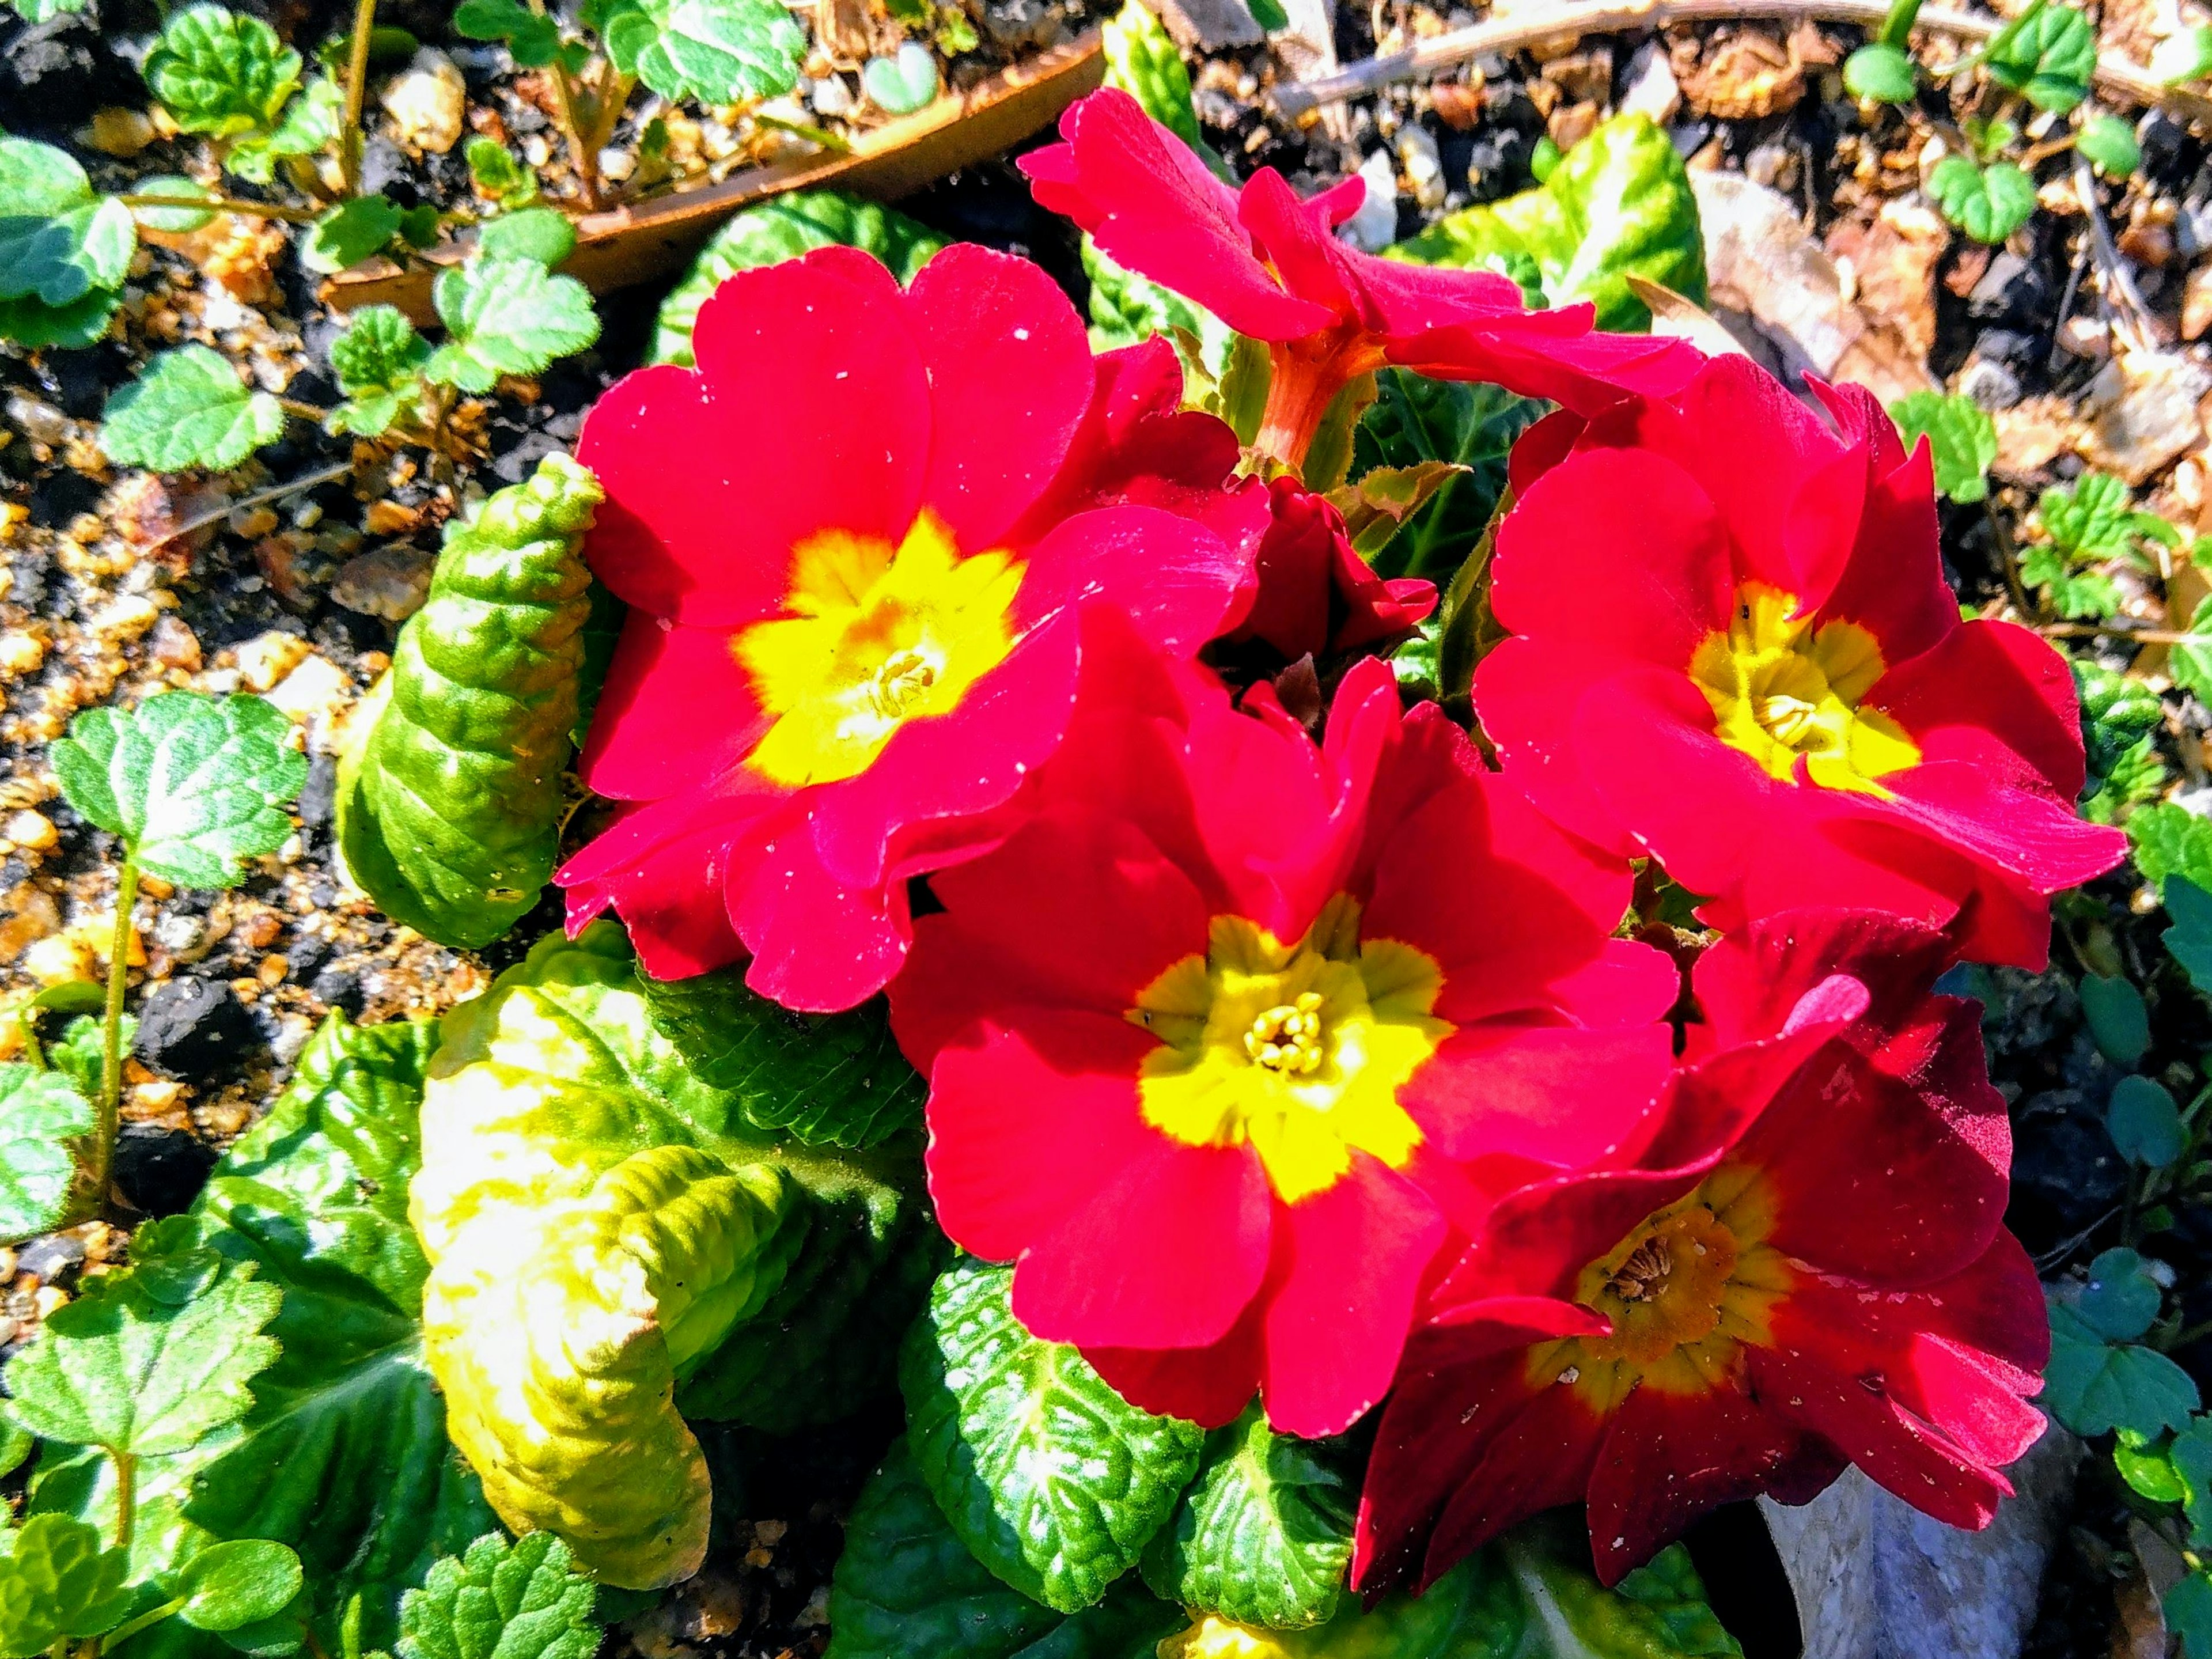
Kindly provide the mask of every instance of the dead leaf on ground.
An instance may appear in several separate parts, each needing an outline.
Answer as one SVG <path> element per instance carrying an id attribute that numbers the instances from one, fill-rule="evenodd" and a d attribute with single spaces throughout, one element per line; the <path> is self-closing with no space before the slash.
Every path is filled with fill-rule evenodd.
<path id="1" fill-rule="evenodd" d="M 1701 46 L 1694 34 L 1677 38 L 1671 52 L 1672 68 L 1692 110 L 1723 119 L 1758 119 L 1789 111 L 1799 102 L 1804 94 L 1806 64 L 1795 48 L 1798 41 L 1778 40 L 1764 29 L 1750 27 L 1721 30 Z"/>

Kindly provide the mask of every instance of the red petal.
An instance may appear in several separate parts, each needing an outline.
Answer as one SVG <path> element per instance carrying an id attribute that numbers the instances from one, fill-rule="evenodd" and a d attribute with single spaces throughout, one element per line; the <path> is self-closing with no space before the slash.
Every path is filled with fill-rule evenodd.
<path id="1" fill-rule="evenodd" d="M 1704 360 L 1695 349 L 1680 340 L 1589 331 L 1591 308 L 1577 305 L 1562 311 L 1532 313 L 1510 321 L 1437 328 L 1392 345 L 1390 362 L 1437 379 L 1493 382 L 1520 395 L 1551 399 L 1579 416 L 1595 416 L 1628 396 L 1669 397 L 1688 380 Z"/>
<path id="2" fill-rule="evenodd" d="M 1217 632 L 1247 580 L 1247 560 L 1201 523 L 1157 507 L 1126 505 L 1084 513 L 1056 526 L 1027 554 L 1029 563 L 1015 605 L 1024 627 L 1087 599 L 1101 600 L 1128 613 L 1143 639 L 1177 654 L 1192 655 Z"/>
<path id="3" fill-rule="evenodd" d="M 1513 637 L 1502 641 L 1480 662 L 1474 677 L 1472 698 L 1486 733 L 1497 748 L 1509 780 L 1534 800 L 1549 817 L 1591 845 L 1622 860 L 1644 851 L 1590 784 L 1576 732 L 1577 714 L 1590 670 L 1586 654 L 1570 639 Z M 1603 756 L 1589 757 L 1593 766 L 1602 766 Z"/>
<path id="4" fill-rule="evenodd" d="M 1498 1431 L 1445 1507 L 1426 1547 L 1419 1587 L 1424 1590 L 1468 1555 L 1506 1530 L 1540 1511 L 1583 1498 L 1602 1439 L 1604 1425 L 1575 1387 L 1555 1384 L 1535 1395 L 1530 1404 Z"/>
<path id="5" fill-rule="evenodd" d="M 834 1012 L 853 1007 L 884 988 L 903 963 L 913 930 L 904 883 L 864 886 L 849 884 L 824 866 L 817 852 L 811 818 L 796 817 L 762 841 L 750 866 L 726 884 L 730 918 L 755 957 L 746 981 L 750 988 L 792 1009 Z"/>
<path id="6" fill-rule="evenodd" d="M 2112 868 L 2127 855 L 2126 836 L 2119 830 L 2081 821 L 2070 805 L 2051 796 L 2007 787 L 1982 766 L 1962 762 L 1918 766 L 1886 779 L 1896 799 L 1884 804 L 1890 811 L 1914 825 L 2019 878 L 2043 895 L 2073 887 Z"/>
<path id="7" fill-rule="evenodd" d="M 737 273 L 702 306 L 694 341 L 700 368 L 647 368 L 622 380 L 590 412 L 578 447 L 578 458 L 598 475 L 607 493 L 586 549 L 595 572 L 620 598 L 645 610 L 695 625 L 735 625 L 781 611 L 794 544 L 826 526 L 899 540 L 913 520 L 930 447 L 930 399 L 922 361 L 905 319 L 905 300 L 882 264 L 857 250 L 831 246 L 785 264 Z"/>
<path id="8" fill-rule="evenodd" d="M 908 298 L 908 320 L 927 368 L 936 416 L 923 501 L 945 519 L 961 550 L 972 554 L 1000 544 L 1026 508 L 1042 494 L 1068 453 L 1071 439 L 1091 404 L 1095 376 L 1085 330 L 1066 296 L 1037 264 L 970 244 L 956 244 L 933 257 L 915 277 Z"/>
<path id="9" fill-rule="evenodd" d="M 1082 1355 L 1127 1401 L 1154 1414 L 1175 1416 L 1210 1429 L 1233 1422 L 1254 1397 L 1261 1375 L 1261 1304 L 1255 1303 L 1222 1340 L 1204 1348 L 1156 1350 L 1088 1347 Z"/>
<path id="10" fill-rule="evenodd" d="M 1891 669 L 1874 688 L 1868 701 L 1892 714 L 1911 733 L 1929 762 L 1963 761 L 1987 769 L 2015 788 L 2046 791 L 2062 802 L 2071 802 L 2081 792 L 2085 775 L 2075 689 L 2064 659 L 2033 632 L 2007 623 L 1978 621 L 1958 625 L 1936 647 L 1909 659 L 1890 658 Z"/>
<path id="11" fill-rule="evenodd" d="M 754 698 L 751 684 L 731 649 L 732 635 L 727 629 L 679 626 L 642 611 L 632 611 L 624 624 L 577 769 L 580 779 L 593 793 L 615 799 L 653 799 L 710 782 L 737 765 L 757 742 L 769 723 Z"/>
<path id="12" fill-rule="evenodd" d="M 1478 1025 L 1464 1028 L 1450 1036 L 1400 1091 L 1400 1100 L 1443 1156 L 1460 1161 L 1504 1156 L 1559 1168 L 1595 1164 L 1619 1149 L 1651 1109 L 1671 1071 L 1671 1029 L 1656 1023 L 1622 1030 L 1590 1031 L 1564 1026 Z"/>

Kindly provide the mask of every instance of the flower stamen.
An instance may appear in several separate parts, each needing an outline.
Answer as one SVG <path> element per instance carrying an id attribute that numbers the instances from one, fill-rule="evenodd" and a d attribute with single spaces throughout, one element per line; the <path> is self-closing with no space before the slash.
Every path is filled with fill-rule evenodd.
<path id="1" fill-rule="evenodd" d="M 1279 1072 L 1304 1075 L 1317 1070 L 1324 1058 L 1320 1014 L 1322 1000 L 1318 992 L 1300 993 L 1292 1003 L 1277 1005 L 1261 1012 L 1243 1037 L 1246 1054 L 1257 1064 Z"/>

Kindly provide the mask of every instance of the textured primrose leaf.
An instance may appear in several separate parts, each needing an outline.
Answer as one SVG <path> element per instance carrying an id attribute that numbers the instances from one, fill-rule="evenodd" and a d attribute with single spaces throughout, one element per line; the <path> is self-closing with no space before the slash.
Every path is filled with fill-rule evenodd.
<path id="1" fill-rule="evenodd" d="M 759 1318 L 812 1231 L 792 1221 L 897 1200 L 920 1186 L 912 1149 L 839 1156 L 779 1143 L 750 1127 L 731 1096 L 696 1077 L 652 1024 L 620 929 L 603 922 L 572 942 L 550 936 L 481 997 L 449 1014 L 423 1106 L 424 1165 L 412 1184 L 411 1213 L 433 1267 L 424 1304 L 429 1362 L 444 1390 L 453 1437 L 484 1479 L 487 1495 L 512 1528 L 556 1530 L 601 1583 L 652 1589 L 695 1571 L 704 1551 L 711 1495 L 703 1454 L 671 1401 L 675 1387 L 727 1343 L 778 1341 Z"/>
<path id="2" fill-rule="evenodd" d="M 1240 1623 L 1292 1629 L 1323 1623 L 1336 1612 L 1350 1556 L 1358 1491 L 1333 1462 L 1330 1448 L 1273 1432 L 1255 1403 L 1237 1422 L 1209 1434 L 1198 1474 L 1142 1559 L 1144 1580 L 1157 1595 L 1200 1613 L 1214 1613 Z"/>
<path id="3" fill-rule="evenodd" d="M 336 80 L 319 76 L 286 105 L 275 127 L 264 135 L 246 138 L 233 147 L 225 159 L 225 168 L 256 183 L 266 185 L 273 179 L 277 165 L 284 161 L 317 155 L 336 143 L 343 118 L 344 94 Z"/>
<path id="4" fill-rule="evenodd" d="M 1628 286 L 1627 276 L 1639 274 L 1703 304 L 1707 290 L 1698 212 L 1684 165 L 1664 130 L 1640 113 L 1607 119 L 1571 150 L 1541 186 L 1498 202 L 1464 209 L 1390 251 L 1390 256 L 1424 264 L 1481 267 L 1493 256 L 1522 255 L 1533 259 L 1541 274 L 1545 295 L 1554 307 L 1592 301 L 1598 327 L 1637 331 L 1649 327 L 1650 311 Z"/>
<path id="5" fill-rule="evenodd" d="M 188 1299 L 173 1303 L 156 1294 L 161 1284 L 131 1274 L 111 1274 L 91 1283 L 82 1295 L 49 1315 L 38 1338 L 10 1363 L 7 1373 L 16 1420 L 45 1439 L 144 1458 L 182 1452 L 241 1417 L 253 1401 L 248 1384 L 276 1360 L 278 1345 L 261 1332 L 276 1315 L 283 1294 L 242 1263 L 226 1269 Z"/>
<path id="6" fill-rule="evenodd" d="M 599 324 L 587 290 L 574 279 L 553 275 L 533 258 L 480 255 L 440 274 L 434 287 L 434 305 L 448 331 L 448 343 L 434 353 L 424 369 L 427 378 L 478 394 L 490 391 L 501 375 L 539 373 L 556 358 L 582 350 L 599 338 Z"/>
<path id="7" fill-rule="evenodd" d="M 693 367 L 691 339 L 699 308 L 724 280 L 740 270 L 779 264 L 823 246 L 836 245 L 857 246 L 878 258 L 903 285 L 909 284 L 927 260 L 945 246 L 944 238 L 902 214 L 859 197 L 829 190 L 802 190 L 741 210 L 702 247 L 688 276 L 662 301 L 648 361 Z"/>
<path id="8" fill-rule="evenodd" d="M 6 1659 L 28 1659 L 45 1653 L 63 1638 L 97 1636 L 117 1624 L 129 1609 L 132 1594 L 125 1585 L 128 1563 L 123 1551 L 108 1548 L 96 1528 L 67 1516 L 35 1515 L 12 1534 L 0 1528 L 0 1654 Z"/>
<path id="9" fill-rule="evenodd" d="M 402 1600 L 398 1652 L 402 1659 L 591 1659 L 601 1640 L 602 1630 L 594 1615 L 596 1588 L 575 1566 L 568 1547 L 553 1534 L 539 1532 L 511 1540 L 495 1532 L 477 1540 L 461 1559 L 445 1558 L 434 1565 L 422 1589 L 409 1591 Z"/>
<path id="10" fill-rule="evenodd" d="M 228 1633 L 277 1616 L 289 1606 L 303 1587 L 304 1577 L 298 1556 L 289 1546 L 269 1540 L 241 1539 L 213 1543 L 193 1556 L 168 1587 L 185 1601 L 176 1615 L 195 1630 Z"/>
<path id="11" fill-rule="evenodd" d="M 996 1576 L 1024 1595 L 1067 1613 L 1094 1604 L 1132 1566 L 1175 1508 L 1177 1495 L 1197 1469 L 1206 1434 L 1194 1424 L 1146 1413 L 1125 1402 L 1072 1346 L 1039 1340 L 1021 1324 L 1008 1304 L 1013 1269 L 963 1259 L 941 1275 L 902 1353 L 901 1376 L 917 1466 L 957 1535 Z"/>
<path id="12" fill-rule="evenodd" d="M 0 137 L 0 301 L 33 301 L 46 307 L 64 307 L 122 284 L 136 244 L 131 213 L 117 199 L 96 195 L 81 166 L 59 149 L 25 139 Z"/>
<path id="13" fill-rule="evenodd" d="M 180 130 L 222 137 L 270 130 L 298 83 L 302 61 L 261 19 L 212 4 L 200 4 L 171 16 L 146 59 L 143 70 L 147 82 Z"/>
<path id="14" fill-rule="evenodd" d="M 164 472 L 227 470 L 283 436 L 287 416 L 277 398 L 246 385 L 230 362 L 210 347 L 191 344 L 159 353 L 141 376 L 110 398 L 103 422 L 100 444 L 113 461 Z"/>
<path id="15" fill-rule="evenodd" d="M 2012 161 L 1996 161 L 1984 168 L 1966 155 L 1953 152 L 1938 161 L 1929 177 L 1929 188 L 1944 217 L 1974 240 L 1992 246 L 2000 244 L 2028 221 L 2035 209 L 2035 185 L 2030 174 Z"/>
<path id="16" fill-rule="evenodd" d="M 1843 72 L 1845 87 L 1855 98 L 1887 104 L 1906 104 L 1915 96 L 1917 86 L 1917 66 L 1905 49 L 1877 40 L 1856 49 L 1845 60 Z"/>
<path id="17" fill-rule="evenodd" d="M 831 1635 L 827 1659 L 1152 1659 L 1157 1640 L 1178 1620 L 1176 1608 L 1152 1599 L 1130 1580 L 1116 1585 L 1099 1606 L 1066 1617 L 1008 1588 L 978 1562 L 951 1529 L 921 1478 L 907 1441 L 902 1437 L 863 1489 L 845 1525 L 845 1549 L 837 1564 L 829 1604 Z"/>
<path id="18" fill-rule="evenodd" d="M 66 1075 L 18 1063 L 0 1064 L 0 1243 L 12 1243 L 61 1224 L 70 1217 L 77 1170 L 70 1143 L 94 1128 L 94 1115 L 88 1099 Z"/>
<path id="19" fill-rule="evenodd" d="M 1907 394 L 1892 404 L 1889 411 L 1908 451 L 1924 435 L 1929 441 L 1937 489 L 1954 501 L 1971 503 L 1984 500 L 1987 494 L 1987 471 L 1999 453 L 1995 425 L 1990 415 L 1967 397 L 1924 389 Z"/>
<path id="20" fill-rule="evenodd" d="M 1992 38 L 1981 56 L 1982 68 L 1994 82 L 2023 95 L 2038 109 L 2063 114 L 2086 98 L 2096 68 L 2096 35 L 2087 15 L 2057 0 L 2031 0 L 2031 3 Z"/>
<path id="21" fill-rule="evenodd" d="M 1445 584 L 1480 541 L 1506 485 L 1506 461 L 1513 443 L 1548 407 L 1540 400 L 1519 398 L 1495 386 L 1440 381 L 1399 369 L 1387 368 L 1376 374 L 1377 399 L 1364 414 L 1354 434 L 1352 476 L 1357 482 L 1376 468 L 1413 469 L 1435 462 L 1467 470 L 1443 481 L 1401 530 L 1370 556 L 1378 572 L 1389 576 L 1421 575 Z"/>
<path id="22" fill-rule="evenodd" d="M 1169 129 L 1194 150 L 1205 155 L 1206 148 L 1197 119 L 1188 73 L 1175 41 L 1143 0 L 1127 0 L 1101 29 L 1106 64 L 1106 84 L 1130 93 L 1153 119 Z"/>
<path id="23" fill-rule="evenodd" d="M 337 836 L 349 874 L 389 915 L 441 943 L 474 948 L 498 938 L 533 906 L 557 856 L 564 769 L 571 756 L 591 580 L 579 548 L 603 494 L 589 471 L 564 456 L 547 456 L 529 482 L 501 489 L 448 531 L 424 605 L 402 627 L 390 672 L 357 720 L 359 737 L 341 761 Z"/>
<path id="24" fill-rule="evenodd" d="M 793 87 L 807 48 L 805 34 L 779 0 L 628 0 L 610 9 L 602 30 L 608 54 L 623 73 L 634 76 L 665 98 L 716 105 L 780 96 Z"/>
<path id="25" fill-rule="evenodd" d="M 49 752 L 56 775 L 70 804 L 96 825 L 122 836 L 143 870 L 174 884 L 204 890 L 233 886 L 243 878 L 248 861 L 277 850 L 293 831 L 285 806 L 304 786 L 308 767 L 304 757 L 283 745 L 291 725 L 271 704 L 249 694 L 216 698 L 198 692 L 168 691 L 154 696 L 130 712 L 105 708 L 81 713 Z"/>

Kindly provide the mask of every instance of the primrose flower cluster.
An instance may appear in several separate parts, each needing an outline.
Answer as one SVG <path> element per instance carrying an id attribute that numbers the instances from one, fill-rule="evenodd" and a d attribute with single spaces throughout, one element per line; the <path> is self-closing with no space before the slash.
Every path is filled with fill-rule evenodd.
<path id="1" fill-rule="evenodd" d="M 1849 1465 L 1942 1521 L 1984 1525 L 2043 1419 L 2030 1404 L 2049 1343 L 2035 1273 L 2002 1224 L 2011 1146 L 1971 1004 L 1936 988 L 1955 963 L 2042 963 L 2051 894 L 2114 866 L 2124 839 L 2075 816 L 2084 762 L 2066 666 L 2028 631 L 1962 617 L 1941 574 L 1930 465 L 1859 388 L 1816 386 L 1814 409 L 1744 361 L 1591 329 L 1589 307 L 1531 312 L 1507 278 L 1367 258 L 1334 238 L 1358 183 L 1303 201 L 1272 171 L 1233 191 L 1124 93 L 1103 91 L 1068 112 L 1060 143 L 1023 158 L 1037 194 L 1116 260 L 1264 344 L 1271 380 L 1255 445 L 1194 407 L 1167 340 L 1094 356 L 1072 304 L 1036 265 L 969 245 L 944 250 L 904 288 L 868 255 L 840 246 L 731 279 L 699 313 L 696 367 L 643 369 L 592 411 L 579 453 L 605 489 L 588 558 L 629 612 L 580 766 L 617 816 L 561 872 L 573 932 L 611 908 L 659 979 L 741 963 L 752 988 L 796 1011 L 838 1011 L 886 991 L 897 1042 L 928 1079 L 928 1188 L 944 1231 L 975 1256 L 1014 1264 L 1012 1310 L 1036 1336 L 1073 1345 L 1130 1403 L 1213 1427 L 1258 1400 L 1278 1431 L 1326 1437 L 1380 1409 L 1352 1563 L 1354 1589 L 1425 1584 L 1536 1510 L 1583 1502 L 1600 1576 L 1613 1583 L 1713 1504 L 1759 1492 L 1803 1502 Z M 1474 674 L 1474 737 L 1432 700 L 1410 706 L 1387 659 L 1436 609 L 1429 583 L 1377 578 L 1302 468 L 1329 411 L 1383 367 L 1498 385 L 1559 405 L 1518 442 L 1482 602 L 1504 636 Z M 1698 927 L 1661 920 L 1670 893 Z"/>

